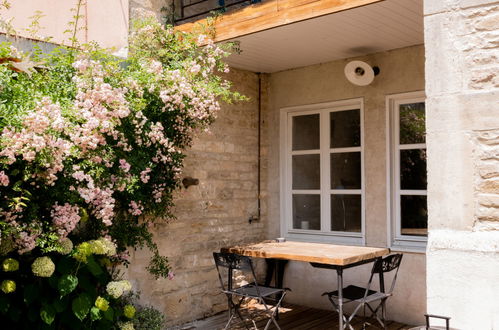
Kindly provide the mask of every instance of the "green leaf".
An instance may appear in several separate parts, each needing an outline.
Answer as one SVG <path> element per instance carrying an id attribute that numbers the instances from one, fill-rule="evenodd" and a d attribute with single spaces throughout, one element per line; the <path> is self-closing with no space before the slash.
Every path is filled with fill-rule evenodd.
<path id="1" fill-rule="evenodd" d="M 47 324 L 50 325 L 54 321 L 56 312 L 54 308 L 53 307 L 49 305 L 44 305 L 40 310 L 40 316 L 43 321 Z"/>
<path id="2" fill-rule="evenodd" d="M 0 295 L 0 313 L 5 314 L 9 309 L 10 305 L 9 301 L 7 297 L 3 295 Z"/>
<path id="3" fill-rule="evenodd" d="M 103 312 L 105 319 L 110 320 L 108 321 L 113 321 L 114 317 L 114 311 L 112 307 L 110 307 L 104 312 Z"/>
<path id="4" fill-rule="evenodd" d="M 54 288 L 52 289 L 57 289 L 58 287 L 58 280 L 57 276 L 53 275 L 48 279 L 48 280 L 50 287 Z"/>
<path id="5" fill-rule="evenodd" d="M 69 274 L 73 272 L 75 268 L 74 262 L 72 259 L 65 257 L 64 256 L 57 264 L 56 269 L 62 274 Z"/>
<path id="6" fill-rule="evenodd" d="M 77 318 L 81 321 L 86 317 L 90 310 L 91 305 L 92 305 L 90 297 L 86 294 L 84 293 L 75 298 L 72 302 L 72 308 L 73 312 Z"/>
<path id="7" fill-rule="evenodd" d="M 55 309 L 57 313 L 59 313 L 63 312 L 66 308 L 68 304 L 68 297 L 64 297 L 64 298 L 57 300 L 54 301 L 53 306 Z"/>
<path id="8" fill-rule="evenodd" d="M 39 293 L 40 291 L 38 286 L 33 284 L 29 284 L 31 285 L 27 285 L 24 289 L 23 298 L 24 302 L 28 305 L 32 303 L 39 295 Z"/>
<path id="9" fill-rule="evenodd" d="M 12 321 L 13 320 L 14 322 L 18 322 L 22 312 L 21 311 L 20 309 L 14 306 L 11 306 L 8 313 Z"/>
<path id="10" fill-rule="evenodd" d="M 90 272 L 96 277 L 102 274 L 103 272 L 102 268 L 95 262 L 94 258 L 90 256 L 91 257 L 87 257 L 87 266 Z"/>
<path id="11" fill-rule="evenodd" d="M 59 279 L 58 284 L 58 289 L 61 296 L 62 297 L 70 293 L 77 287 L 78 283 L 78 279 L 76 276 L 72 275 L 64 275 Z"/>
<path id="12" fill-rule="evenodd" d="M 30 322 L 34 323 L 38 321 L 39 324 L 39 311 L 38 306 L 32 306 L 29 310 L 27 316 Z"/>
<path id="13" fill-rule="evenodd" d="M 92 321 L 100 320 L 102 316 L 101 315 L 100 310 L 96 307 L 92 307 L 90 311 L 90 317 Z"/>
<path id="14" fill-rule="evenodd" d="M 94 328 L 97 330 L 108 330 L 112 328 L 113 328 L 114 321 L 113 323 L 111 320 L 111 322 L 104 319 L 103 320 L 99 320 L 97 324 L 91 324 L 96 327 Z"/>
<path id="15" fill-rule="evenodd" d="M 45 324 L 42 323 L 40 329 L 41 330 L 54 330 L 54 326 L 53 325 L 49 325 Z"/>

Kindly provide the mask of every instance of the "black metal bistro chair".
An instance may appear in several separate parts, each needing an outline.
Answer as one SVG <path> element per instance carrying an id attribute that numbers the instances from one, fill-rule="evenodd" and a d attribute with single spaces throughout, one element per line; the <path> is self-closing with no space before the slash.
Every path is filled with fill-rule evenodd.
<path id="1" fill-rule="evenodd" d="M 392 295 L 403 254 L 393 254 L 384 258 L 380 258 L 376 260 L 373 266 L 367 287 L 359 287 L 354 285 L 350 285 L 343 289 L 343 296 L 344 304 L 356 303 L 356 307 L 348 317 L 344 316 L 345 327 L 353 328 L 350 324 L 361 308 L 363 309 L 364 318 L 363 329 L 366 325 L 366 306 L 369 310 L 370 314 L 369 318 L 375 318 L 383 329 L 387 329 L 386 324 L 386 301 Z M 327 295 L 337 312 L 338 310 L 338 291 L 324 292 L 322 296 Z M 395 273 L 388 291 L 386 291 L 385 286 L 384 275 L 395 270 Z M 371 289 L 375 274 L 379 276 L 379 292 Z M 372 306 L 376 303 L 376 306 Z"/>
<path id="2" fill-rule="evenodd" d="M 264 329 L 268 329 L 272 321 L 279 330 L 280 328 L 276 320 L 276 316 L 282 301 L 286 294 L 286 290 L 272 287 L 258 285 L 253 265 L 251 258 L 231 253 L 217 253 L 213 253 L 223 293 L 227 296 L 229 311 L 229 319 L 224 329 L 229 329 L 230 324 L 236 316 L 242 320 L 246 328 L 249 329 L 244 318 L 241 316 L 241 306 L 247 299 L 255 299 L 264 306 L 262 313 L 266 314 L 269 318 Z M 247 273 L 253 282 L 242 286 L 235 286 L 234 270 L 239 270 Z M 270 300 L 275 302 L 273 307 L 266 303 Z M 255 320 L 250 316 L 253 323 L 256 326 Z"/>

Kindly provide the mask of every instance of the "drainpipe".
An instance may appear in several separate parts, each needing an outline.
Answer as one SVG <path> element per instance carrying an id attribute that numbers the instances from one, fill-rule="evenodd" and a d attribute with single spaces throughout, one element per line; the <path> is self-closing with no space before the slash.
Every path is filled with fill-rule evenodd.
<path id="1" fill-rule="evenodd" d="M 252 215 L 248 220 L 249 224 L 255 221 L 259 221 L 261 218 L 261 120 L 262 102 L 261 98 L 262 90 L 262 76 L 260 72 L 257 73 L 258 79 L 258 123 L 257 127 L 258 131 L 258 139 L 257 146 L 258 144 L 257 159 L 257 215 Z"/>

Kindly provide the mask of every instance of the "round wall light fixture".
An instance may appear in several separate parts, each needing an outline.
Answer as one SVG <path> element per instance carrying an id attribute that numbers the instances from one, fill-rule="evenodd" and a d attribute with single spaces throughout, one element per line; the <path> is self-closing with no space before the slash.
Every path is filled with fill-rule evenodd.
<path id="1" fill-rule="evenodd" d="M 375 76 L 379 74 L 380 70 L 378 67 L 372 67 L 365 62 L 361 61 L 351 61 L 345 66 L 344 71 L 346 78 L 353 84 L 359 86 L 366 86 L 373 82 Z"/>

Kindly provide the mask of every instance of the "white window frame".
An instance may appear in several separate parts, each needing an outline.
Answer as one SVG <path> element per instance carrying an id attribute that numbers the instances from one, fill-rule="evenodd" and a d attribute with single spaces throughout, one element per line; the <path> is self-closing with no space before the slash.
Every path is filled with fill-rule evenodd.
<path id="1" fill-rule="evenodd" d="M 342 244 L 365 245 L 365 186 L 364 163 L 364 98 L 351 99 L 317 104 L 280 108 L 280 197 L 280 226 L 281 236 L 291 240 Z M 292 194 L 300 191 L 292 190 L 291 181 L 292 176 L 291 159 L 293 154 L 320 153 L 320 189 L 315 192 L 321 195 L 321 230 L 312 230 L 292 229 Z M 361 189 L 347 190 L 331 190 L 330 167 L 330 154 L 341 152 L 361 152 Z M 330 231 L 331 225 L 331 209 L 330 204 L 331 194 L 353 194 L 361 196 L 361 233 L 349 232 Z M 359 147 L 337 148 L 330 148 L 329 113 L 337 111 L 353 110 L 358 108 L 360 112 L 360 130 L 361 138 Z M 292 133 L 291 124 L 293 116 L 315 114 L 320 113 L 320 149 L 313 151 L 291 151 Z M 312 193 L 306 189 L 305 193 Z"/>
<path id="2" fill-rule="evenodd" d="M 427 196 L 427 190 L 403 190 L 399 189 L 400 185 L 400 150 L 409 149 L 426 149 L 426 143 L 401 145 L 399 143 L 399 106 L 403 104 L 426 102 L 426 99 L 424 91 L 411 92 L 391 95 L 386 96 L 387 159 L 387 189 L 388 241 L 388 246 L 395 250 L 414 252 L 424 252 L 426 249 L 427 237 L 401 234 L 400 201 L 400 196 L 404 194 Z"/>

